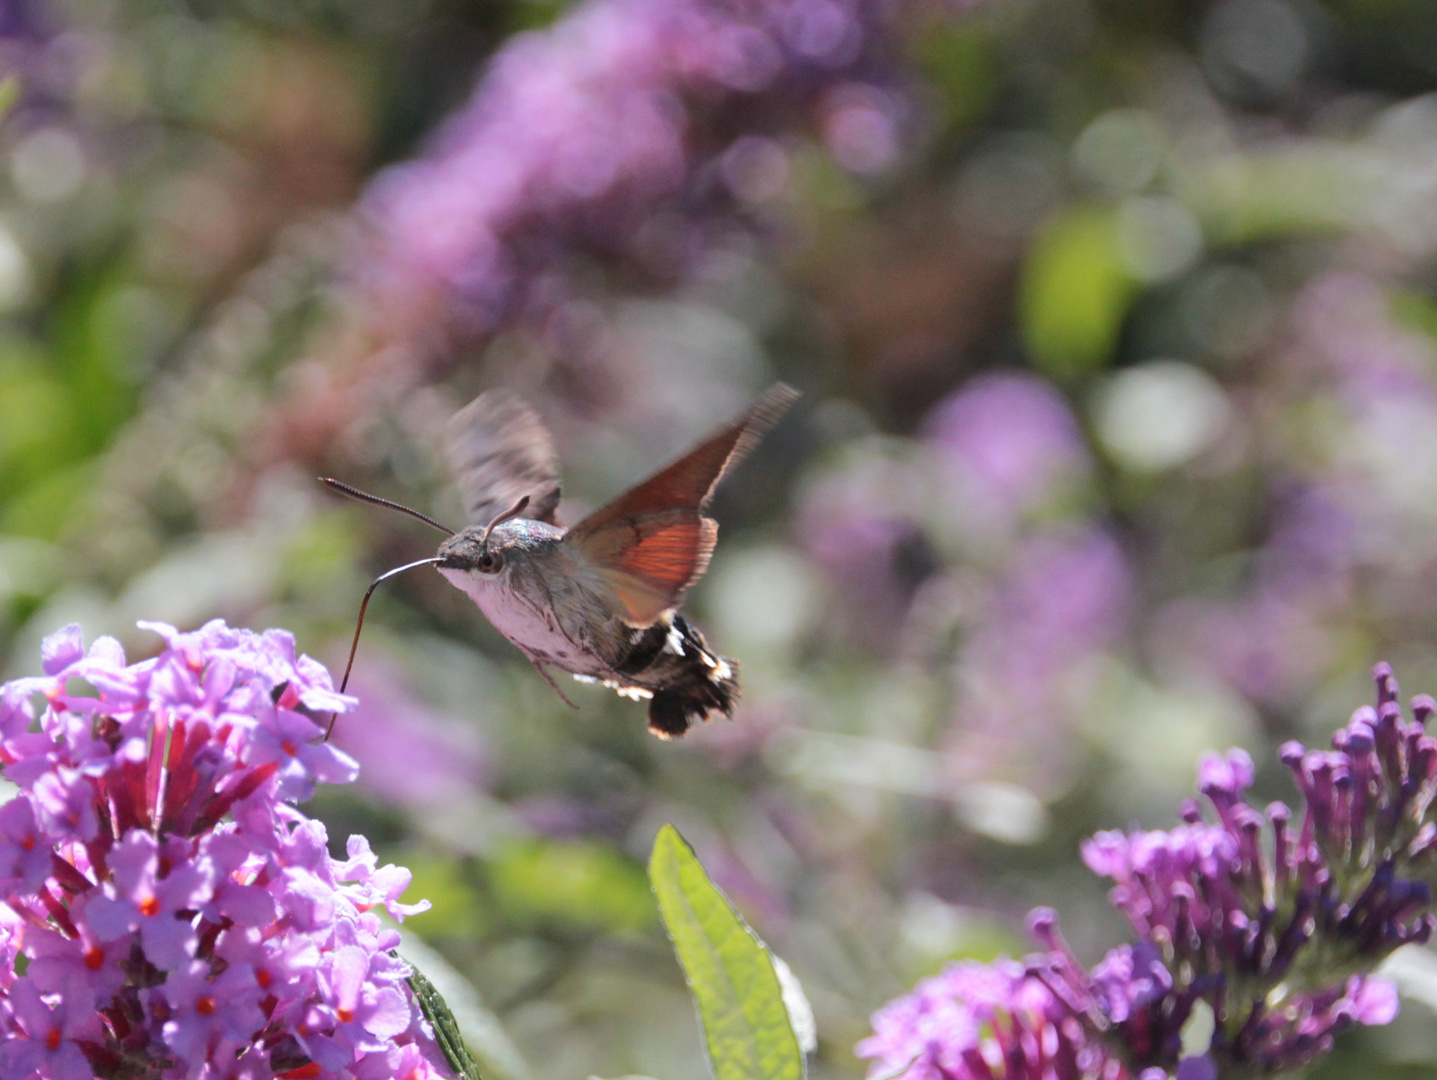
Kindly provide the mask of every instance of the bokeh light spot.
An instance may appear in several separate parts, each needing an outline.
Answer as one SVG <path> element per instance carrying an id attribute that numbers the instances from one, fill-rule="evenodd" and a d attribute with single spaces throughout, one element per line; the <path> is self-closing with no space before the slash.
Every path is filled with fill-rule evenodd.
<path id="1" fill-rule="evenodd" d="M 1136 472 L 1157 472 L 1186 463 L 1213 443 L 1228 421 L 1230 409 L 1223 391 L 1211 377 L 1193 365 L 1173 360 L 1157 360 L 1124 371 L 1112 377 L 1097 398 L 1096 425 L 1102 444 L 1124 466 Z"/>

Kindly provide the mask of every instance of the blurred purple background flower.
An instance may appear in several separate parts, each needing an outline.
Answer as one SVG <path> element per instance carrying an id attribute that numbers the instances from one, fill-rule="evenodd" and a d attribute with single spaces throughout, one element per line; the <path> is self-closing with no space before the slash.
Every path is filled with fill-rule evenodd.
<path id="1" fill-rule="evenodd" d="M 942 452 L 952 501 L 962 509 L 961 526 L 1007 536 L 1023 516 L 1050 499 L 1065 484 L 1087 475 L 1091 465 L 1086 446 L 1067 402 L 1051 384 L 1032 375 L 997 373 L 977 377 L 933 409 L 925 422 L 925 437 Z"/>
<path id="2" fill-rule="evenodd" d="M 631 285 L 688 279 L 737 236 L 759 234 L 781 243 L 799 159 L 815 138 L 850 173 L 872 174 L 891 166 L 914 120 L 898 46 L 903 0 L 584 0 L 547 29 L 520 34 L 500 48 L 465 106 L 442 125 L 426 153 L 378 174 L 361 205 L 367 232 L 356 244 L 347 330 L 332 341 L 330 379 L 306 385 L 304 404 L 287 441 L 302 446 L 324 445 L 325 431 L 350 421 L 464 351 L 458 347 L 520 324 L 552 354 L 578 397 L 621 398 L 634 389 L 606 379 L 602 362 L 609 344 L 604 312 L 589 301 L 604 273 Z M 318 412 L 315 396 L 334 395 Z"/>
<path id="3" fill-rule="evenodd" d="M 63 58 L 56 56 L 46 57 L 44 47 L 55 35 L 57 20 L 47 6 L 34 0 L 5 0 L 0 6 L 0 79 L 17 79 L 15 89 L 23 106 L 36 106 L 59 96 L 67 99 L 71 86 L 57 85 L 57 80 L 74 76 L 75 64 L 56 63 Z M 17 102 L 10 102 L 11 111 L 15 109 Z"/>
<path id="4" fill-rule="evenodd" d="M 382 799 L 419 813 L 432 812 L 471 798 L 489 779 L 486 759 L 476 727 L 455 717 L 443 715 L 419 701 L 399 671 L 381 658 L 372 656 L 352 675 L 350 686 L 358 703 L 335 728 L 331 742 L 353 756 L 360 766 L 358 781 Z"/>
<path id="5" fill-rule="evenodd" d="M 1368 278 L 1334 272 L 1312 280 L 1295 297 L 1290 308 L 1290 336 L 1282 356 L 1264 372 L 1252 402 L 1263 411 L 1254 421 L 1273 475 L 1261 520 L 1262 542 L 1249 553 L 1240 589 L 1218 600 L 1187 595 L 1159 613 L 1156 628 L 1160 652 L 1178 666 L 1207 667 L 1252 700 L 1274 709 L 1293 709 L 1341 659 L 1357 610 L 1396 639 L 1430 633 L 1433 592 L 1428 584 L 1437 565 L 1437 533 L 1432 529 L 1437 496 L 1437 359 L 1429 337 L 1397 319 L 1393 297 Z"/>
<path id="6" fill-rule="evenodd" d="M 1332 625 L 1354 600 L 1359 525 L 1329 484 L 1310 484 L 1274 501 L 1269 539 L 1252 557 L 1252 574 L 1242 595 L 1216 600 L 1186 597 L 1169 605 L 1158 617 L 1158 636 L 1165 641 L 1159 651 L 1179 665 L 1208 667 L 1250 699 L 1272 707 L 1285 707 L 1302 697 L 1331 662 L 1340 644 L 1342 628 Z"/>
<path id="7" fill-rule="evenodd" d="M 1122 551 L 1112 537 L 1095 527 L 1052 533 L 1038 533 L 1022 541 L 1003 577 L 996 582 L 972 633 L 961 648 L 953 673 L 957 697 L 953 713 L 960 721 L 949 740 L 950 763 L 958 775 L 968 779 L 1021 768 L 1023 780 L 1043 785 L 1059 781 L 1070 764 L 1067 742 L 1053 733 L 1069 727 L 1091 696 L 1098 661 L 1126 630 L 1131 586 L 1130 573 Z"/>
<path id="8" fill-rule="evenodd" d="M 487 334 L 515 315 L 550 310 L 572 290 L 565 277 L 579 258 L 618 258 L 665 279 L 692 267 L 734 210 L 764 205 L 783 195 L 790 166 L 781 135 L 818 126 L 839 159 L 857 172 L 875 171 L 893 160 L 906 104 L 890 88 L 894 0 L 768 0 L 740 5 L 702 0 L 587 0 L 550 29 L 516 37 L 496 56 L 469 104 L 442 128 L 427 156 L 380 174 L 368 197 L 379 255 L 368 285 L 401 303 L 437 288 L 456 301 L 467 328 Z"/>
<path id="9" fill-rule="evenodd" d="M 917 590 L 938 567 L 938 560 L 924 533 L 921 520 L 922 491 L 909 464 L 886 457 L 882 452 L 859 452 L 814 479 L 801 495 L 793 529 L 796 538 L 829 579 L 835 592 L 834 608 L 846 634 L 880 654 L 896 652 L 901 648 L 902 628 Z"/>

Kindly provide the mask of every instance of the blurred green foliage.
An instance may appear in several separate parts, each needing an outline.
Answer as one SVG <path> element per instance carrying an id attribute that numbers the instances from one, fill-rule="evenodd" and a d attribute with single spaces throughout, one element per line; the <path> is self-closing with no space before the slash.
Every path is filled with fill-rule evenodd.
<path id="1" fill-rule="evenodd" d="M 1136 292 L 1135 282 L 1125 271 L 1118 256 L 1115 224 L 1112 213 L 1102 209 L 1078 206 L 1050 221 L 1035 240 L 1024 269 L 1020 313 L 1025 341 L 1039 369 L 1065 382 L 1094 372 L 1109 360 L 1116 346 L 1127 310 Z"/>
<path id="2" fill-rule="evenodd" d="M 495 901 L 514 924 L 533 921 L 562 929 L 598 931 L 611 934 L 631 933 L 651 928 L 654 919 L 642 870 L 604 843 L 537 839 L 502 846 L 489 862 L 488 871 Z"/>

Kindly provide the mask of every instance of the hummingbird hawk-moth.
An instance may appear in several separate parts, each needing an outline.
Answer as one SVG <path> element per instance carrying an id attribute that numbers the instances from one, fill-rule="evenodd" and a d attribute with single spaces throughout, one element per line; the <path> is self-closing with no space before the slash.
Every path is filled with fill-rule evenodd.
<path id="1" fill-rule="evenodd" d="M 327 478 L 323 481 L 346 494 L 407 512 L 450 534 L 434 557 L 396 568 L 375 581 L 361 606 L 360 623 L 372 589 L 389 576 L 428 563 L 471 598 L 496 628 L 524 654 L 567 703 L 547 669 L 554 666 L 584 681 L 599 682 L 630 698 L 647 699 L 649 729 L 663 740 L 678 737 L 716 711 L 731 716 L 739 695 L 738 662 L 717 655 L 678 609 L 707 566 L 717 540 L 717 523 L 704 514 L 717 484 L 729 468 L 744 457 L 798 396 L 792 388 L 777 383 L 743 414 L 671 464 L 566 530 L 557 523 L 561 475 L 551 436 L 532 408 L 506 389 L 485 392 L 451 418 L 446 439 L 447 458 L 472 523 L 458 533 L 417 512 Z"/>

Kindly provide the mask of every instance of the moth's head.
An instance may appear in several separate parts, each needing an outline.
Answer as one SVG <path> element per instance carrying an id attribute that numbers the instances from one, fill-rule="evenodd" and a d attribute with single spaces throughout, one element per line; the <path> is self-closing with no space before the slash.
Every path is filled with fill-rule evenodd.
<path id="1" fill-rule="evenodd" d="M 482 587 L 506 582 L 518 567 L 551 553 L 564 533 L 559 527 L 528 519 L 512 518 L 489 527 L 473 526 L 445 540 L 439 547 L 437 568 L 455 584 L 464 589 L 467 584 Z"/>

